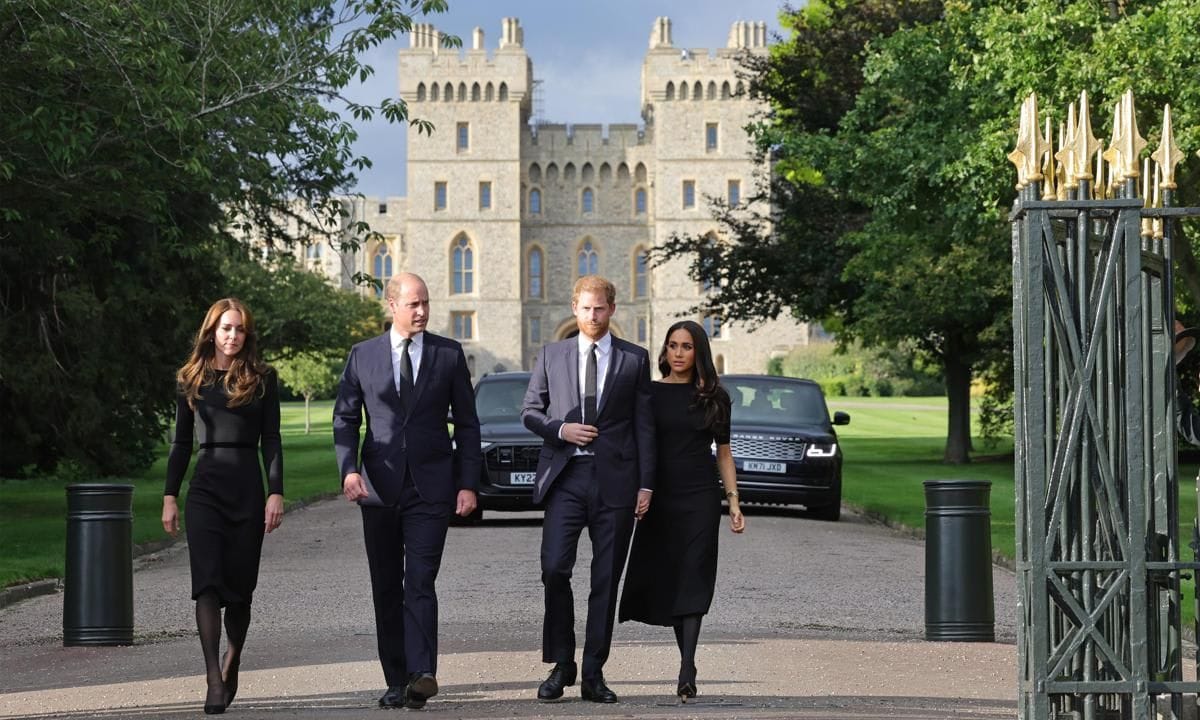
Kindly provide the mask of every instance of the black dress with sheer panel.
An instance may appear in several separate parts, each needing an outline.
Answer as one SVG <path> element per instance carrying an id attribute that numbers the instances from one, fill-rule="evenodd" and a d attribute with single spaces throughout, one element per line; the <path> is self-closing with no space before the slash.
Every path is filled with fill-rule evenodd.
<path id="1" fill-rule="evenodd" d="M 191 569 L 193 600 L 206 590 L 216 591 L 222 606 L 237 603 L 249 604 L 256 586 L 263 539 L 265 499 L 262 470 L 264 466 L 270 494 L 283 494 L 279 399 L 276 373 L 270 371 L 263 377 L 258 391 L 248 404 L 228 408 L 223 371 L 216 371 L 211 381 L 202 386 L 193 411 L 183 394 L 178 395 L 175 429 L 168 460 L 165 495 L 178 496 L 192 453 L 194 436 L 199 448 L 183 511 Z"/>
<path id="2" fill-rule="evenodd" d="M 655 487 L 648 512 L 636 526 L 619 612 L 620 621 L 632 620 L 655 625 L 672 626 L 683 616 L 707 613 L 713 599 L 717 566 L 718 534 L 722 510 L 722 489 L 713 452 L 713 444 L 729 444 L 730 429 L 727 421 L 714 428 L 705 428 L 703 408 L 692 407 L 694 391 L 692 384 L 653 383 L 653 400 L 658 460 Z"/>

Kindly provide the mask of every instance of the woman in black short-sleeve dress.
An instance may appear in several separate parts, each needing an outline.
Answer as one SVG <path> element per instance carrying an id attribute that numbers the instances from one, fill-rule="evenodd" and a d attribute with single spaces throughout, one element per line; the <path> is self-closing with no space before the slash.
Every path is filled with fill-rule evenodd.
<path id="1" fill-rule="evenodd" d="M 175 431 L 169 456 L 162 517 L 164 529 L 174 535 L 180 529 L 177 497 L 190 460 L 194 434 L 200 446 L 186 500 L 186 527 L 197 625 L 205 661 L 208 688 L 204 708 L 207 714 L 221 714 L 236 696 L 238 669 L 250 620 L 252 596 L 256 587 L 263 536 L 280 526 L 283 513 L 282 457 L 277 375 L 259 359 L 251 314 L 240 301 L 228 297 L 211 306 L 196 338 L 190 358 L 177 374 L 178 392 Z M 228 649 L 223 659 L 219 657 L 223 607 Z M 262 467 L 266 467 L 269 496 L 264 493 Z"/>
<path id="2" fill-rule="evenodd" d="M 695 655 L 702 616 L 708 612 L 714 593 L 717 563 L 717 540 L 723 497 L 728 499 L 731 530 L 740 534 L 746 525 L 738 503 L 735 468 L 729 444 L 731 399 L 719 383 L 707 337 L 702 327 L 693 321 L 682 321 L 670 327 L 658 360 L 663 380 L 652 385 L 658 463 L 655 489 L 648 513 L 639 521 L 633 541 L 619 612 L 619 619 L 673 627 L 681 656 L 677 694 L 683 703 L 696 695 Z"/>

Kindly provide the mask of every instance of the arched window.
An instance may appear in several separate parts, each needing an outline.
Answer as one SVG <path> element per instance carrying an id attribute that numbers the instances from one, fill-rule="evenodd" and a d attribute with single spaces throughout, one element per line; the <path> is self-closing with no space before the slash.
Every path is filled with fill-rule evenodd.
<path id="1" fill-rule="evenodd" d="M 430 101 L 438 101 L 440 92 L 438 83 L 432 83 L 430 87 Z"/>
<path id="2" fill-rule="evenodd" d="M 531 214 L 541 214 L 541 194 L 539 189 L 535 188 L 529 192 L 529 210 Z"/>
<path id="3" fill-rule="evenodd" d="M 572 162 L 568 162 L 563 169 L 563 178 L 564 182 L 573 182 L 576 175 L 576 170 L 574 165 Z"/>
<path id="4" fill-rule="evenodd" d="M 581 194 L 581 211 L 585 214 L 591 214 L 594 210 L 594 194 L 592 188 L 584 188 Z"/>
<path id="5" fill-rule="evenodd" d="M 600 182 L 606 184 L 611 183 L 612 179 L 612 173 L 611 166 L 606 161 L 600 166 L 599 177 Z"/>
<path id="6" fill-rule="evenodd" d="M 426 85 L 422 82 L 418 84 L 417 91 L 417 101 L 426 101 Z"/>
<path id="7" fill-rule="evenodd" d="M 648 254 L 644 247 L 639 246 L 634 249 L 633 266 L 633 280 L 632 285 L 634 298 L 639 299 L 648 297 Z"/>
<path id="8" fill-rule="evenodd" d="M 494 86 L 492 82 L 488 82 L 485 89 L 485 93 L 484 97 L 485 101 L 493 101 L 495 94 L 495 90 Z"/>
<path id="9" fill-rule="evenodd" d="M 481 100 L 482 93 L 481 86 L 477 82 L 472 85 L 471 91 L 471 101 L 477 102 Z"/>
<path id="10" fill-rule="evenodd" d="M 599 274 L 598 254 L 592 240 L 589 238 L 584 240 L 580 247 L 577 258 L 577 270 L 579 276 Z"/>
<path id="11" fill-rule="evenodd" d="M 730 85 L 728 81 L 724 81 L 721 88 L 721 99 L 729 99 L 731 95 Z"/>
<path id="12" fill-rule="evenodd" d="M 645 183 L 647 178 L 647 172 L 645 164 L 640 162 L 635 166 L 635 179 L 637 183 Z"/>
<path id="13" fill-rule="evenodd" d="M 541 170 L 538 163 L 532 163 L 529 168 L 528 173 L 529 181 L 533 183 L 540 183 L 541 179 Z"/>
<path id="14" fill-rule="evenodd" d="M 559 171 L 556 163 L 551 162 L 547 166 L 545 173 L 547 183 L 554 183 L 558 181 Z"/>
<path id="15" fill-rule="evenodd" d="M 500 102 L 504 102 L 508 100 L 508 90 L 506 82 L 501 82 L 499 86 L 498 99 Z"/>
<path id="16" fill-rule="evenodd" d="M 706 96 L 708 100 L 716 100 L 717 87 L 715 81 L 710 81 L 707 87 L 707 96 Z"/>
<path id="17" fill-rule="evenodd" d="M 635 190 L 634 199 L 635 215 L 642 215 L 646 213 L 647 209 L 647 194 L 645 188 L 640 187 Z"/>
<path id="18" fill-rule="evenodd" d="M 581 170 L 581 181 L 586 184 L 592 184 L 594 177 L 594 169 L 590 162 L 584 164 Z"/>
<path id="19" fill-rule="evenodd" d="M 703 87 L 701 82 L 697 80 L 694 84 L 693 89 L 693 93 L 692 98 L 695 102 L 703 99 Z"/>
<path id="20" fill-rule="evenodd" d="M 688 91 L 689 87 L 688 83 L 685 81 L 680 83 L 679 87 L 678 100 L 688 100 Z"/>
<path id="21" fill-rule="evenodd" d="M 373 259 L 373 272 L 374 278 L 380 281 L 381 285 L 376 291 L 376 297 L 383 297 L 383 290 L 393 273 L 393 261 L 387 243 L 380 243 L 376 250 Z"/>
<path id="22" fill-rule="evenodd" d="M 673 81 L 669 81 L 666 86 L 666 91 L 665 100 L 675 100 L 675 86 Z"/>
<path id="23" fill-rule="evenodd" d="M 450 102 L 454 100 L 454 90 L 452 85 L 449 81 L 444 85 L 443 94 L 443 100 L 446 102 Z"/>
<path id="24" fill-rule="evenodd" d="M 617 179 L 619 183 L 627 183 L 630 179 L 630 172 L 627 164 L 623 162 L 618 165 L 617 174 Z"/>
<path id="25" fill-rule="evenodd" d="M 543 258 L 543 252 L 540 247 L 534 246 L 529 251 L 527 257 L 527 275 L 526 288 L 527 296 L 531 298 L 543 298 L 543 292 L 544 271 Z"/>
<path id="26" fill-rule="evenodd" d="M 460 82 L 458 88 L 458 101 L 463 102 L 467 101 L 467 87 L 465 82 Z"/>
<path id="27" fill-rule="evenodd" d="M 473 250 L 469 241 L 465 235 L 459 235 L 452 248 L 452 294 L 468 294 L 473 292 Z"/>
<path id="28" fill-rule="evenodd" d="M 744 87 L 743 82 L 739 80 L 736 84 L 735 89 L 735 96 L 739 98 L 743 96 L 744 92 Z"/>

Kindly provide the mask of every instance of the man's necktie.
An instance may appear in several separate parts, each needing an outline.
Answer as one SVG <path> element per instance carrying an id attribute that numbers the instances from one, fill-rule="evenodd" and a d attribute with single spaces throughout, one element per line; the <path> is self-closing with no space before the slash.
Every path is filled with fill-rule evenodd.
<path id="1" fill-rule="evenodd" d="M 408 338 L 404 338 L 402 342 L 400 356 L 400 384 L 399 393 L 405 405 L 410 401 L 414 387 L 413 371 L 411 359 L 409 353 L 409 348 L 412 341 Z"/>
<path id="2" fill-rule="evenodd" d="M 597 343 L 592 343 L 586 365 L 584 389 L 584 423 L 595 425 L 597 410 Z"/>

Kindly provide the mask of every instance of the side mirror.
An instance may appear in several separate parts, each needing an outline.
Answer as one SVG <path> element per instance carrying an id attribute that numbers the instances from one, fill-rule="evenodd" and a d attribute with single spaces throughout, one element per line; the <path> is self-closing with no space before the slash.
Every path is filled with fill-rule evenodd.
<path id="1" fill-rule="evenodd" d="M 848 425 L 850 422 L 850 416 L 848 413 L 841 411 L 836 411 L 833 416 L 833 425 Z"/>

